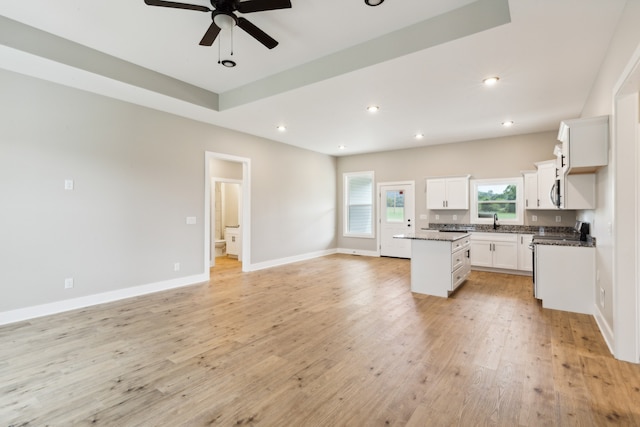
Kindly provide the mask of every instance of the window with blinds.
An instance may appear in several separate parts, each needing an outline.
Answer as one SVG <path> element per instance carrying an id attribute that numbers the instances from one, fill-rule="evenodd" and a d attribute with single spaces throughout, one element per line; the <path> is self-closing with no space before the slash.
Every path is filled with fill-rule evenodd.
<path id="1" fill-rule="evenodd" d="M 360 172 L 356 173 L 344 173 L 344 236 L 374 238 L 373 216 L 374 188 L 374 172 Z"/>

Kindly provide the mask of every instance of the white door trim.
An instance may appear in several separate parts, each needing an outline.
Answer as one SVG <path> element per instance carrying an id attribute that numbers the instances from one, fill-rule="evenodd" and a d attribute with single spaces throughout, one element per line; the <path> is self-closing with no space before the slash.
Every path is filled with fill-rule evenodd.
<path id="1" fill-rule="evenodd" d="M 638 194 L 640 187 L 640 125 L 638 121 L 640 86 L 640 45 L 638 45 L 613 89 L 612 154 L 609 166 L 613 168 L 612 178 L 614 191 L 613 232 L 613 316 L 614 352 L 615 358 L 640 364 L 640 205 Z M 629 176 L 623 176 L 625 169 L 618 165 L 617 159 L 626 159 L 633 163 L 633 179 L 628 180 Z M 631 260 L 634 268 L 629 268 L 622 260 L 632 250 Z"/>
<path id="2" fill-rule="evenodd" d="M 205 151 L 205 180 L 204 203 L 204 260 L 205 272 L 208 276 L 211 262 L 211 230 L 209 218 L 211 217 L 211 180 L 210 160 L 216 159 L 242 163 L 243 168 L 242 183 L 242 211 L 240 221 L 242 225 L 241 230 L 241 254 L 239 258 L 242 260 L 242 271 L 245 272 L 251 271 L 251 219 L 250 215 L 251 187 L 251 159 L 227 154 Z"/>
<path id="3" fill-rule="evenodd" d="M 394 181 L 392 182 L 381 182 L 377 183 L 376 193 L 378 197 L 377 198 L 377 239 L 376 248 L 377 256 L 381 256 L 382 218 L 382 211 L 381 188 L 384 186 L 412 186 L 412 199 L 413 211 L 411 217 L 413 220 L 413 227 L 416 223 L 415 218 L 415 213 L 416 209 L 415 204 L 415 181 Z"/>

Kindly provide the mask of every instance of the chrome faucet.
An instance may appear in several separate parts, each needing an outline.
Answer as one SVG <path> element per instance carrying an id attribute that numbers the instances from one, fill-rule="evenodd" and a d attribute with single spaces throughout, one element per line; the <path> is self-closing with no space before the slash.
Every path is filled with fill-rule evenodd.
<path id="1" fill-rule="evenodd" d="M 498 217 L 497 213 L 494 213 L 493 220 L 493 229 L 496 230 L 498 226 L 497 221 L 498 221 Z"/>

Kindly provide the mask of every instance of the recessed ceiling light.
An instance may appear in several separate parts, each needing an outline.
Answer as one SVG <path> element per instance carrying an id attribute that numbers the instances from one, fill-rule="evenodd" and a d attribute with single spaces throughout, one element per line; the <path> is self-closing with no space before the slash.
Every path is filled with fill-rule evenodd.
<path id="1" fill-rule="evenodd" d="M 502 123 L 502 126 L 505 127 L 512 127 L 514 125 L 514 121 L 508 120 L 510 121 L 506 121 Z"/>
<path id="2" fill-rule="evenodd" d="M 277 130 L 281 132 L 287 131 L 286 130 L 287 128 L 283 125 L 279 125 L 278 127 L 277 125 Z"/>
<path id="3" fill-rule="evenodd" d="M 367 107 L 367 111 L 371 113 L 375 113 L 375 112 L 379 111 L 380 107 L 376 105 L 371 105 Z"/>
<path id="4" fill-rule="evenodd" d="M 418 134 L 415 134 L 415 138 L 418 139 L 422 139 L 424 138 L 424 134 L 420 133 L 416 133 Z"/>
<path id="5" fill-rule="evenodd" d="M 378 6 L 384 2 L 384 0 L 364 0 L 366 5 L 371 6 Z"/>
<path id="6" fill-rule="evenodd" d="M 500 81 L 499 77 L 491 77 L 483 79 L 483 83 L 487 86 L 492 86 L 498 83 L 499 79 Z"/>
<path id="7" fill-rule="evenodd" d="M 339 145 L 338 148 L 340 150 L 345 150 L 346 148 L 346 146 L 344 145 Z"/>

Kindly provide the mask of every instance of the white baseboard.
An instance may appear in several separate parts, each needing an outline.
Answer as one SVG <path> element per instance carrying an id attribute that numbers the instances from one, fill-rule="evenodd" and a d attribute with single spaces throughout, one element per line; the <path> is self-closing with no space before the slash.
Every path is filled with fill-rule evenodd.
<path id="1" fill-rule="evenodd" d="M 122 289 L 50 303 L 8 311 L 0 312 L 0 325 L 3 325 L 73 310 L 143 295 L 205 282 L 209 280 L 209 274 L 207 273 L 185 277 L 149 284 Z"/>
<path id="2" fill-rule="evenodd" d="M 337 252 L 337 253 L 344 254 L 356 255 L 367 256 L 376 257 L 380 257 L 380 256 L 379 252 L 375 251 L 368 251 L 355 249 L 339 248 L 338 247 Z"/>
<path id="3" fill-rule="evenodd" d="M 284 265 L 297 262 L 334 254 L 337 252 L 334 248 L 329 250 L 319 251 L 295 256 L 262 262 L 258 263 L 254 263 L 249 266 L 248 267 L 247 271 L 255 271 Z"/>
<path id="4" fill-rule="evenodd" d="M 615 339 L 613 331 L 609 326 L 601 312 L 597 304 L 594 304 L 594 318 L 608 347 L 611 354 L 615 356 L 614 348 L 615 346 Z"/>

